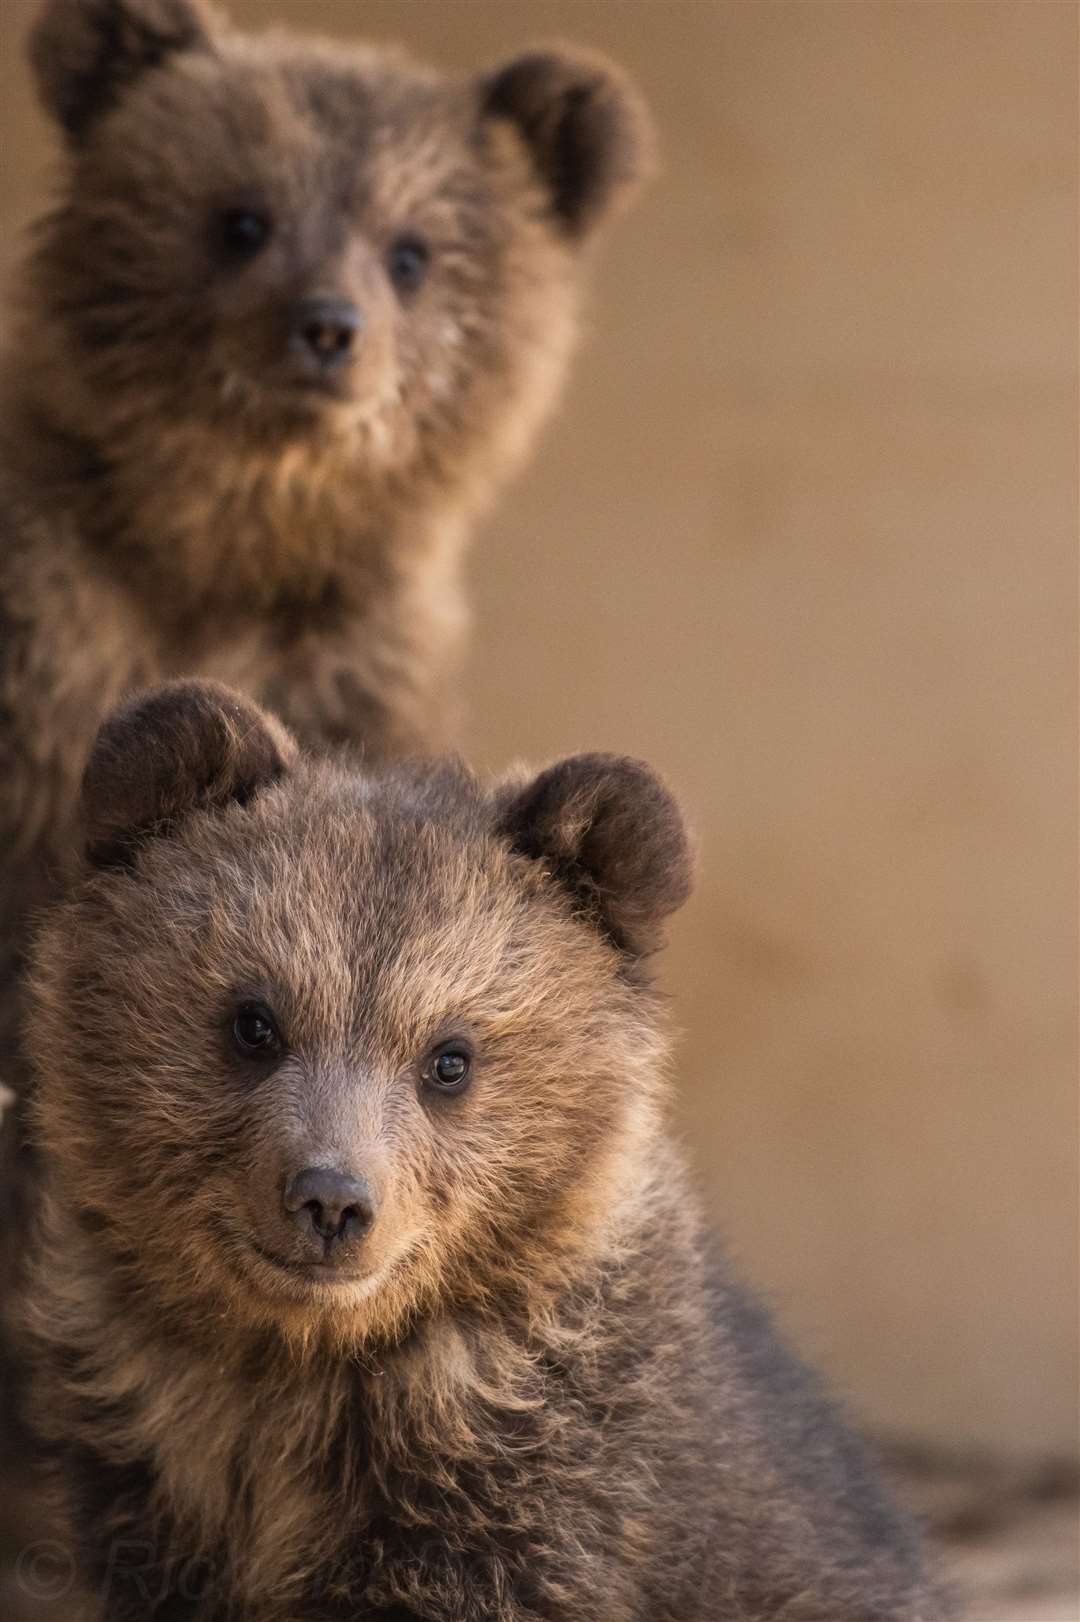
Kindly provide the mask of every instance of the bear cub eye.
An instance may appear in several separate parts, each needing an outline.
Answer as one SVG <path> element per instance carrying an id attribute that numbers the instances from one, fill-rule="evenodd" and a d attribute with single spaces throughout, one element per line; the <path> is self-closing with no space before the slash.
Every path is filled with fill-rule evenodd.
<path id="1" fill-rule="evenodd" d="M 439 1047 L 432 1053 L 424 1077 L 429 1088 L 442 1094 L 456 1094 L 462 1092 L 469 1083 L 472 1059 L 470 1049 L 463 1042 L 455 1041 Z"/>
<path id="2" fill-rule="evenodd" d="M 394 241 L 387 254 L 387 268 L 391 280 L 398 292 L 409 293 L 419 288 L 427 273 L 430 263 L 430 248 L 419 236 L 407 234 L 401 236 Z"/>
<path id="3" fill-rule="evenodd" d="M 230 256 L 237 258 L 250 258 L 259 252 L 271 238 L 273 228 L 269 215 L 258 209 L 242 207 L 234 207 L 225 210 L 218 218 L 218 232 L 222 246 Z"/>
<path id="4" fill-rule="evenodd" d="M 272 1056 L 282 1051 L 283 1045 L 279 1030 L 271 1013 L 263 1004 L 256 1002 L 245 1002 L 238 1007 L 232 1024 L 232 1035 L 237 1051 L 246 1058 Z"/>

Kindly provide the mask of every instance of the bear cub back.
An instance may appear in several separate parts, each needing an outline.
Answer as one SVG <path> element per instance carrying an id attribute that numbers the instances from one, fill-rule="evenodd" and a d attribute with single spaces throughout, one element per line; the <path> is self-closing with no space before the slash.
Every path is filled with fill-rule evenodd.
<path id="1" fill-rule="evenodd" d="M 932 1622 L 916 1540 L 887 1504 L 861 1448 L 711 1247 L 665 1122 L 667 1035 L 647 964 L 691 880 L 687 834 L 676 802 L 647 766 L 617 756 L 582 756 L 485 786 L 455 763 L 362 770 L 304 756 L 281 725 L 241 696 L 207 682 L 178 682 L 142 696 L 105 723 L 82 787 L 83 876 L 45 926 L 32 972 L 37 1134 L 45 1165 L 31 1325 L 40 1377 L 35 1407 L 94 1618 L 215 1622 L 766 1622 Z"/>

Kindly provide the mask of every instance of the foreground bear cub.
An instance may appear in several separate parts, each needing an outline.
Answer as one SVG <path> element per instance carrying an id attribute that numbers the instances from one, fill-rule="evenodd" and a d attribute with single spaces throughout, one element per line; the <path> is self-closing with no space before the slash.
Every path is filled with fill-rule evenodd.
<path id="1" fill-rule="evenodd" d="M 914 1543 L 886 1506 L 860 1452 L 752 1302 L 720 1273 L 708 1282 L 697 1212 L 661 1121 L 666 1043 L 644 962 L 690 883 L 686 839 L 677 806 L 645 766 L 613 756 L 582 756 L 487 791 L 457 766 L 356 771 L 302 758 L 280 725 L 225 688 L 191 681 L 150 692 L 105 724 L 88 766 L 82 797 L 86 875 L 46 924 L 33 973 L 37 1116 L 46 1169 L 33 1313 L 40 1374 L 37 1409 L 97 1619 L 221 1622 L 709 1622 L 931 1620 Z"/>

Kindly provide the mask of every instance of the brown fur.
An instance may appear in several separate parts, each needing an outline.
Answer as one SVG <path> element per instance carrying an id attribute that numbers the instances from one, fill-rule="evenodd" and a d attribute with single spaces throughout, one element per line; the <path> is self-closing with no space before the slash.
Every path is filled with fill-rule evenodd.
<path id="1" fill-rule="evenodd" d="M 278 727 L 236 694 L 188 682 L 141 699 L 105 727 L 84 782 L 85 876 L 48 922 L 37 954 L 32 1039 L 40 1077 L 37 1115 L 47 1168 L 33 1323 L 42 1377 L 37 1400 L 95 1622 L 356 1622 L 937 1622 L 910 1534 L 888 1509 L 857 1445 L 706 1244 L 681 1163 L 664 1130 L 666 1038 L 645 958 L 690 883 L 687 839 L 673 799 L 645 766 L 607 756 L 582 757 L 486 790 L 456 765 L 355 770 L 296 756 Z M 375 1189 L 375 1219 L 355 1260 L 282 1270 L 301 1242 L 282 1203 L 283 1180 L 298 1161 L 348 1168 Z M 236 1006 L 256 996 L 274 1013 L 282 1045 L 266 1060 L 239 1057 L 229 1029 Z M 430 1091 L 430 1053 L 449 1038 L 472 1047 L 472 1085 L 455 1097 Z"/>
<path id="2" fill-rule="evenodd" d="M 67 151 L 56 207 L 41 223 L 17 292 L 13 342 L 0 379 L 0 1079 L 19 1088 L 16 985 L 27 917 L 47 898 L 69 855 L 71 808 L 94 729 L 125 692 L 167 676 L 196 673 L 223 678 L 275 708 L 309 744 L 348 742 L 380 757 L 443 746 L 455 727 L 457 671 L 465 622 L 458 563 L 472 520 L 524 454 L 551 405 L 573 340 L 582 262 L 598 225 L 626 198 L 646 159 L 648 124 L 636 96 L 610 65 L 566 47 L 531 53 L 469 80 L 453 81 L 392 51 L 234 32 L 196 0 L 46 0 L 30 46 L 42 99 L 63 130 Z M 315 382 L 300 378 L 289 332 L 299 300 L 347 296 L 364 320 L 351 365 Z M 223 210 L 263 210 L 273 229 L 262 251 L 238 260 L 221 240 Z M 430 244 L 428 277 L 412 292 L 391 283 L 388 255 L 403 232 Z M 9 1124 L 0 1147 L 0 1225 L 17 1231 L 18 1137 Z"/>

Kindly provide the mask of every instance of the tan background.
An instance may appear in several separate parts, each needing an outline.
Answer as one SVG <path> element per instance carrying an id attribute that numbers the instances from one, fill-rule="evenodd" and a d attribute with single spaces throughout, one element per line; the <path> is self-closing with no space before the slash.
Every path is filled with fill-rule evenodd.
<path id="1" fill-rule="evenodd" d="M 771 1291 L 787 1324 L 845 1385 L 866 1417 L 890 1430 L 1026 1450 L 1076 1450 L 1077 1278 L 1075 703 L 1077 9 L 1070 3 L 770 3 L 686 0 L 234 0 L 233 15 L 404 39 L 448 67 L 479 67 L 533 38 L 560 34 L 607 48 L 635 71 L 656 110 L 667 172 L 608 244 L 575 381 L 530 473 L 504 502 L 475 555 L 474 752 L 483 763 L 598 746 L 634 751 L 660 764 L 684 793 L 703 843 L 699 893 L 677 928 L 666 972 L 683 1035 L 680 1072 L 687 1131 L 712 1198 L 748 1271 Z M 30 0 L 0 0 L 2 218 L 20 225 L 41 197 L 47 142 L 20 59 Z"/>

